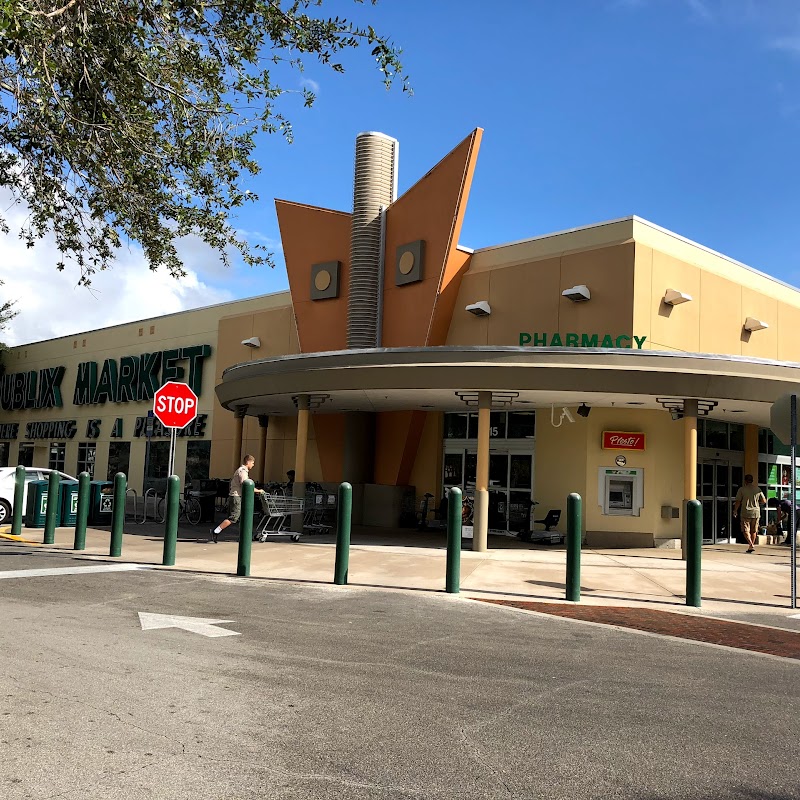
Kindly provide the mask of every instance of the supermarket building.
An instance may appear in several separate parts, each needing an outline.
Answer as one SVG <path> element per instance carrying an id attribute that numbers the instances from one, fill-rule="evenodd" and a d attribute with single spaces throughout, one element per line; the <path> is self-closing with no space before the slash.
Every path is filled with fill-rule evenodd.
<path id="1" fill-rule="evenodd" d="M 483 132 L 478 128 L 401 196 L 397 196 L 398 143 L 379 133 L 357 137 L 352 213 L 276 201 L 290 290 L 12 348 L 4 357 L 5 373 L 0 381 L 0 464 L 50 466 L 75 474 L 85 469 L 101 480 L 122 470 L 137 491 L 166 475 L 169 434 L 158 427 L 147 437 L 153 392 L 166 380 L 186 380 L 199 395 L 199 416 L 178 438 L 176 473 L 187 478 L 228 477 L 245 451 L 256 454 L 255 479 L 280 482 L 294 468 L 297 482 L 354 483 L 354 521 L 384 528 L 411 523 L 426 492 L 434 509 L 449 486 L 461 486 L 474 501 L 474 548 L 486 549 L 491 534 L 527 528 L 531 501 L 538 501 L 536 518 L 564 507 L 568 492 L 583 495 L 586 538 L 593 545 L 633 547 L 671 545 L 680 537 L 685 499 L 702 500 L 706 542 L 728 541 L 732 533 L 732 499 L 746 472 L 752 473 L 772 499 L 788 491 L 790 467 L 787 448 L 768 430 L 770 404 L 800 383 L 800 290 L 634 216 L 473 251 L 459 244 L 459 236 Z"/>

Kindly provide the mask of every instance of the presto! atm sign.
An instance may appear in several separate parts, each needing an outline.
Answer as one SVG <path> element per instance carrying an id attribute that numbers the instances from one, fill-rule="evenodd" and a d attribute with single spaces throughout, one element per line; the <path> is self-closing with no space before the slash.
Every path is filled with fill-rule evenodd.
<path id="1" fill-rule="evenodd" d="M 603 431 L 602 438 L 602 449 L 609 450 L 644 451 L 645 449 L 646 437 L 644 433 L 636 432 Z"/>

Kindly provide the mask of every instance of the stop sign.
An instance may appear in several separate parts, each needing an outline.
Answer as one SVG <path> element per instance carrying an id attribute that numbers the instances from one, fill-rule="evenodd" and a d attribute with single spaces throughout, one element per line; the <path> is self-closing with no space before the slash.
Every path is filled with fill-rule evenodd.
<path id="1" fill-rule="evenodd" d="M 169 428 L 183 428 L 197 417 L 198 399 L 193 390 L 185 383 L 170 381 L 157 390 L 154 395 L 154 413 L 163 426 Z"/>

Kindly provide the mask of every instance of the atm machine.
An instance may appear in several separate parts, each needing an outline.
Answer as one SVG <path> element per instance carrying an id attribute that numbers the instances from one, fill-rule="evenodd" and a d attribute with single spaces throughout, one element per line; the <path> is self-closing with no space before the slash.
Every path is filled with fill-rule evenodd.
<path id="1" fill-rule="evenodd" d="M 618 516 L 640 516 L 640 512 L 643 505 L 643 469 L 639 468 L 625 469 L 600 467 L 598 478 L 598 501 L 603 510 L 603 515 Z"/>

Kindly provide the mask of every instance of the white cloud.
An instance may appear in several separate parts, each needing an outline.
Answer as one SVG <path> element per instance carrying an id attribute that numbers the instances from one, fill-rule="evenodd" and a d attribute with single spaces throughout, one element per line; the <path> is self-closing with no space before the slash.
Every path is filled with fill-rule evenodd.
<path id="1" fill-rule="evenodd" d="M 0 340 L 9 345 L 18 345 L 223 302 L 234 299 L 233 293 L 212 284 L 208 279 L 219 259 L 200 242 L 182 242 L 181 251 L 184 256 L 187 274 L 185 278 L 175 280 L 164 270 L 154 272 L 149 269 L 138 246 L 121 252 L 113 268 L 95 275 L 90 288 L 78 286 L 78 270 L 57 271 L 58 252 L 51 236 L 41 240 L 30 249 L 15 235 L 26 212 L 23 207 L 14 207 L 7 216 L 12 233 L 0 237 L 1 266 L 0 277 L 5 285 L 0 288 L 0 298 L 15 301 L 19 314 L 0 335 Z"/>
<path id="2" fill-rule="evenodd" d="M 770 48 L 788 53 L 794 56 L 800 56 L 800 34 L 797 35 L 780 37 L 776 38 L 769 42 Z"/>
<path id="3" fill-rule="evenodd" d="M 686 3 L 693 15 L 698 18 L 707 21 L 712 21 L 713 16 L 707 4 L 702 0 L 685 0 Z"/>
<path id="4" fill-rule="evenodd" d="M 312 79 L 307 78 L 303 78 L 300 82 L 302 88 L 307 89 L 314 93 L 315 95 L 319 95 L 320 91 L 320 84 Z"/>

